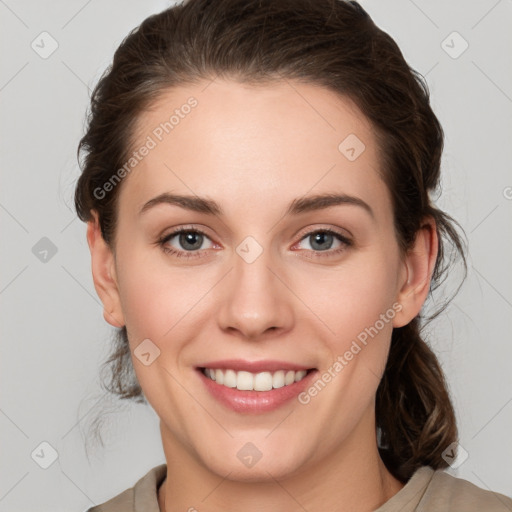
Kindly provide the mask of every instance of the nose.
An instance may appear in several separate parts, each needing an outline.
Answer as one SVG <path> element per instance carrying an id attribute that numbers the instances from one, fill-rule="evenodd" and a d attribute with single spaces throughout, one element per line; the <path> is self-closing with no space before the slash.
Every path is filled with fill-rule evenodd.
<path id="1" fill-rule="evenodd" d="M 218 311 L 218 323 L 222 330 L 244 339 L 255 341 L 268 337 L 272 332 L 274 336 L 290 330 L 294 320 L 293 311 L 293 295 L 286 283 L 286 273 L 276 259 L 271 257 L 270 251 L 265 250 L 253 261 L 244 258 L 237 253 L 233 255 L 233 268 L 223 281 L 222 295 L 219 299 L 221 305 Z"/>

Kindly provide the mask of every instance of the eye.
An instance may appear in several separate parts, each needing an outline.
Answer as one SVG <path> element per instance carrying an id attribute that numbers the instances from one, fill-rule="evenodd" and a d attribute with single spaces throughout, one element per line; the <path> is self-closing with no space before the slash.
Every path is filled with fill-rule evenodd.
<path id="1" fill-rule="evenodd" d="M 198 258 L 205 255 L 202 251 L 212 247 L 213 244 L 210 239 L 204 232 L 196 228 L 180 228 L 162 237 L 158 242 L 164 252 L 180 258 Z M 309 242 L 310 247 L 305 249 L 311 252 L 315 255 L 310 257 L 319 257 L 332 256 L 342 252 L 352 245 L 352 241 L 340 233 L 331 229 L 317 229 L 306 234 L 296 246 L 305 241 Z M 212 244 L 210 247 L 203 247 L 204 240 L 209 240 Z M 178 246 L 171 244 L 173 240 Z M 338 244 L 333 250 L 333 244 Z"/>
<path id="2" fill-rule="evenodd" d="M 209 238 L 204 232 L 196 228 L 192 229 L 180 228 L 168 234 L 158 242 L 164 252 L 180 257 L 190 258 L 193 257 L 201 257 L 202 255 L 199 251 L 212 247 L 202 247 L 206 238 L 211 241 Z M 172 239 L 176 239 L 177 247 L 171 244 Z"/>
<path id="3" fill-rule="evenodd" d="M 302 238 L 299 244 L 305 241 L 309 241 L 310 248 L 305 247 L 308 250 L 313 251 L 314 255 L 313 257 L 321 257 L 334 255 L 346 250 L 350 246 L 352 245 L 352 241 L 340 233 L 331 229 L 319 229 L 308 233 Z M 333 245 L 337 243 L 337 246 L 332 250 Z"/>

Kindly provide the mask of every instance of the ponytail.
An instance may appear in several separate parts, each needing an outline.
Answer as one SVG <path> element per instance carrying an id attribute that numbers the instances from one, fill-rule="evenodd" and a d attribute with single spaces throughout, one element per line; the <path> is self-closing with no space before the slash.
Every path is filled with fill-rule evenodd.
<path id="1" fill-rule="evenodd" d="M 417 317 L 407 325 L 393 330 L 390 351 L 385 371 L 377 391 L 376 400 L 377 427 L 380 432 L 379 452 L 388 469 L 396 478 L 405 483 L 420 466 L 427 465 L 436 470 L 449 466 L 441 456 L 446 447 L 457 440 L 458 434 L 455 415 L 442 369 L 436 356 L 420 335 L 419 317 Z"/>

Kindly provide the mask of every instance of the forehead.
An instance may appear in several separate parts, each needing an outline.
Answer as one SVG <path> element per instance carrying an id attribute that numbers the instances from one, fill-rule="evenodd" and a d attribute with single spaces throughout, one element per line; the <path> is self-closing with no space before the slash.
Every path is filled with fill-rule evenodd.
<path id="1" fill-rule="evenodd" d="M 141 153 L 144 146 L 148 147 L 129 174 L 122 195 L 133 205 L 139 206 L 152 197 L 171 190 L 215 197 L 221 202 L 243 201 L 247 206 L 255 195 L 272 195 L 284 201 L 312 192 L 328 191 L 335 189 L 348 193 L 365 195 L 369 201 L 376 200 L 384 185 L 380 178 L 379 154 L 372 125 L 351 100 L 320 86 L 286 80 L 255 85 L 217 79 L 211 82 L 175 87 L 164 92 L 139 118 L 132 150 Z"/>

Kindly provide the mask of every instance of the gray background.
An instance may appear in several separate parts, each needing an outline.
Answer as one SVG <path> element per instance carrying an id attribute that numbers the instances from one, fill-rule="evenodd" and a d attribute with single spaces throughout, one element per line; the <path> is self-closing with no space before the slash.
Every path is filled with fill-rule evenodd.
<path id="1" fill-rule="evenodd" d="M 2 234 L 0 289 L 2 336 L 0 422 L 1 444 L 0 511 L 79 511 L 104 501 L 130 486 L 152 467 L 164 461 L 156 413 L 142 405 L 120 407 L 105 396 L 99 386 L 98 368 L 107 355 L 111 328 L 103 321 L 102 308 L 93 287 L 84 225 L 74 215 L 72 197 L 78 170 L 75 151 L 82 132 L 89 93 L 124 36 L 147 16 L 166 8 L 168 1 L 88 0 L 30 1 L 0 0 L 0 33 L 2 53 L 0 68 L 0 152 L 1 158 L 0 219 Z M 454 1 L 400 0 L 393 1 L 365 0 L 361 2 L 376 22 L 396 40 L 409 64 L 427 77 L 433 104 L 447 135 L 443 164 L 443 193 L 438 203 L 462 223 L 470 241 L 469 275 L 464 287 L 445 313 L 429 328 L 429 338 L 444 367 L 457 411 L 461 444 L 469 457 L 450 472 L 485 488 L 512 495 L 512 343 L 510 334 L 512 325 L 511 221 L 512 217 L 512 143 L 512 75 L 510 63 L 512 8 L 511 0 Z M 85 445 L 85 438 L 96 414 L 105 413 L 104 445 Z M 55 52 L 45 59 L 30 46 L 34 40 L 39 52 L 51 50 L 50 36 L 39 36 L 46 30 L 59 45 Z M 41 442 L 48 442 L 59 456 L 46 470 L 41 467 L 51 461 L 51 450 Z"/>

